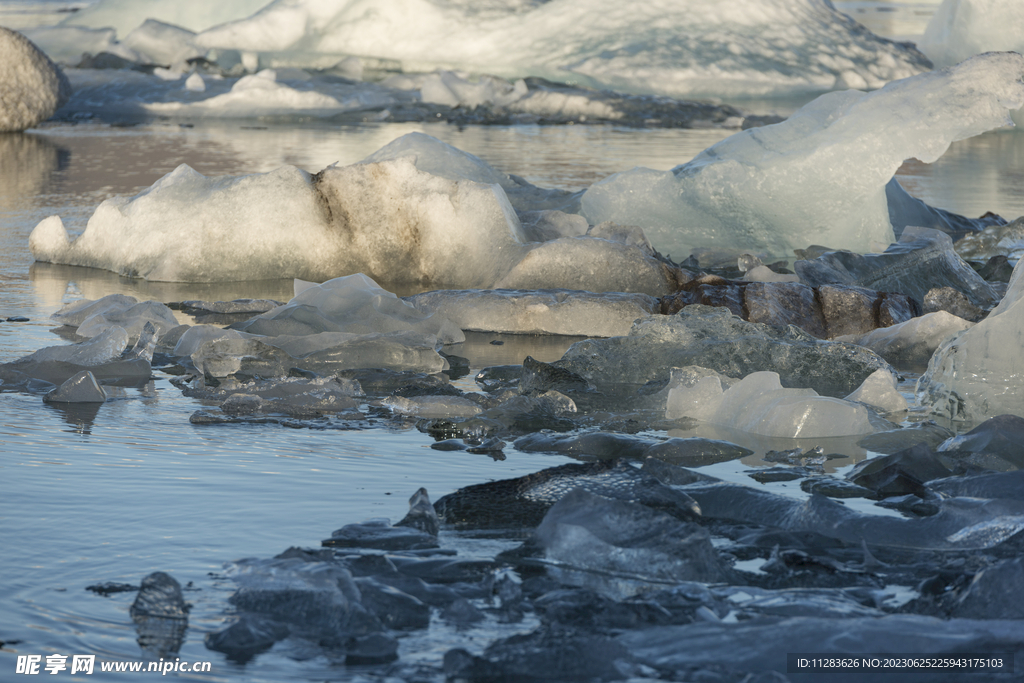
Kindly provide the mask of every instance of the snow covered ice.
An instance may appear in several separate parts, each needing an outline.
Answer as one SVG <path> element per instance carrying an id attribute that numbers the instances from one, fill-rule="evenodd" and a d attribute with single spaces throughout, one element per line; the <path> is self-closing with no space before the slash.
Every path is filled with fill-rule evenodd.
<path id="1" fill-rule="evenodd" d="M 611 221 L 642 226 L 656 248 L 680 258 L 700 247 L 733 248 L 784 256 L 815 243 L 858 252 L 880 251 L 895 240 L 884 189 L 905 159 L 915 157 L 927 163 L 937 160 L 953 142 L 1011 123 L 1007 112 L 1024 104 L 1024 58 L 1014 52 L 978 56 L 950 69 L 925 73 L 892 83 L 874 92 L 845 91 L 823 95 L 781 123 L 740 132 L 714 145 L 689 162 L 666 172 L 640 168 L 614 175 L 590 187 L 582 198 L 582 214 L 591 222 Z"/>

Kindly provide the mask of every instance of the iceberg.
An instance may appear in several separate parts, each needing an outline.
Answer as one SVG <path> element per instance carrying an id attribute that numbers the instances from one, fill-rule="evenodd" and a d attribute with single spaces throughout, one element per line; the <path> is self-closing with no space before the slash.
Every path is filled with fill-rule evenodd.
<path id="1" fill-rule="evenodd" d="M 1024 269 L 1019 261 L 1013 272 L 1006 294 L 986 319 L 945 342 L 932 356 L 926 372 L 918 381 L 917 396 L 922 404 L 930 406 L 933 412 L 951 419 L 975 422 L 1002 414 L 1024 416 L 1024 356 L 1021 352 L 1021 340 L 1024 336 Z"/>
<path id="2" fill-rule="evenodd" d="M 340 61 L 346 54 L 401 63 L 403 71 L 430 71 L 439 67 L 517 78 L 532 76 L 602 88 L 679 97 L 711 96 L 718 97 L 785 96 L 852 87 L 870 88 L 929 69 L 930 63 L 915 49 L 875 36 L 824 0 L 749 0 L 724 5 L 716 0 L 692 0 L 684 4 L 663 0 L 628 6 L 609 0 L 565 0 L 488 3 L 484 6 L 450 0 L 342 0 L 326 3 L 309 0 L 275 0 L 254 14 L 201 32 L 195 40 L 202 47 L 259 53 L 305 55 L 308 61 L 328 54 Z"/>
<path id="3" fill-rule="evenodd" d="M 994 53 L 976 56 L 955 67 L 908 77 L 869 94 L 853 90 L 824 94 L 781 123 L 743 131 L 717 143 L 687 163 L 665 172 L 642 168 L 616 174 L 590 187 L 583 195 L 581 212 L 592 224 L 608 220 L 643 227 L 656 249 L 680 257 L 699 247 L 736 248 L 782 256 L 815 243 L 862 253 L 884 249 L 895 237 L 885 190 L 903 161 L 913 156 L 929 164 L 939 158 L 952 142 L 1012 123 L 1007 112 L 1024 104 L 1024 57 L 1014 53 Z"/>
<path id="4" fill-rule="evenodd" d="M 71 86 L 64 74 L 40 49 L 21 33 L 0 26 L 0 133 L 22 131 L 32 127 L 49 118 L 71 96 Z"/>

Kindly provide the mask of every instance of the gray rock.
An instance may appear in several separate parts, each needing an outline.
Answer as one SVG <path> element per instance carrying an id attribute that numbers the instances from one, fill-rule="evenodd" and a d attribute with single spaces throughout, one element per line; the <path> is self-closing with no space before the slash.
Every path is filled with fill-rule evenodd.
<path id="1" fill-rule="evenodd" d="M 942 310 L 968 321 L 977 322 L 983 318 L 985 314 L 983 310 L 972 304 L 966 295 L 951 287 L 938 287 L 930 290 L 926 293 L 923 302 L 923 310 L 925 314 Z"/>

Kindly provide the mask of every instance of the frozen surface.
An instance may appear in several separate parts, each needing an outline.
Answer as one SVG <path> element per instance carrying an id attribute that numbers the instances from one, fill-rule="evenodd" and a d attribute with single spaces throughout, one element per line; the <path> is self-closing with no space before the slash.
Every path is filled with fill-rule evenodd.
<path id="1" fill-rule="evenodd" d="M 681 258 L 699 247 L 736 248 L 784 256 L 815 243 L 858 252 L 880 251 L 894 239 L 885 188 L 905 159 L 915 157 L 929 164 L 939 158 L 952 142 L 1009 124 L 1008 110 L 1024 105 L 1024 57 L 1010 53 L 977 56 L 951 69 L 920 74 L 869 93 L 853 91 L 823 95 L 781 123 L 740 132 L 712 146 L 691 161 L 668 172 L 639 168 L 612 176 L 588 189 L 582 199 L 582 213 L 593 223 L 609 220 L 642 226 L 656 248 Z"/>
<path id="2" fill-rule="evenodd" d="M 1024 5 L 1014 0 L 943 0 L 928 24 L 917 46 L 938 66 L 949 66 L 976 54 L 992 51 L 1010 51 L 1021 52 L 1024 48 Z"/>
<path id="3" fill-rule="evenodd" d="M 61 361 L 81 365 L 97 365 L 118 358 L 126 348 L 129 338 L 128 334 L 122 327 L 110 326 L 87 341 L 78 344 L 47 347 L 20 359 L 19 362 Z"/>
<path id="4" fill-rule="evenodd" d="M 724 391 L 717 377 L 702 378 L 692 388 L 674 387 L 669 390 L 666 417 L 670 419 L 689 417 L 730 427 L 744 431 L 771 437 L 792 438 L 843 436 L 870 433 L 874 430 L 869 421 L 867 408 L 845 400 L 820 396 L 812 389 L 784 389 L 780 383 L 778 373 L 764 371 L 749 374 L 738 383 Z M 856 396 L 867 392 L 863 385 L 849 397 L 853 400 L 865 400 Z M 874 374 L 864 381 L 869 383 Z"/>
<path id="5" fill-rule="evenodd" d="M 564 290 L 501 290 L 440 290 L 411 296 L 406 299 L 419 309 L 443 315 L 464 330 L 473 330 L 522 334 L 552 334 L 609 337 L 627 334 L 634 320 L 659 312 L 658 302 L 655 298 L 644 294 L 604 293 Z"/>
<path id="6" fill-rule="evenodd" d="M 0 133 L 21 131 L 34 126 L 51 116 L 71 95 L 70 83 L 58 67 L 24 35 L 0 26 Z"/>
<path id="7" fill-rule="evenodd" d="M 943 344 L 930 359 L 927 372 L 919 379 L 917 390 L 919 400 L 938 414 L 954 419 L 975 422 L 1002 414 L 1024 416 L 1024 357 L 1021 353 L 1021 340 L 1024 336 L 1024 269 L 1019 261 L 1014 270 L 1007 293 L 999 304 L 986 319 Z"/>
<path id="8" fill-rule="evenodd" d="M 682 5 L 668 0 L 627 6 L 607 0 L 491 3 L 481 8 L 458 2 L 416 2 L 348 0 L 325 5 L 311 0 L 277 0 L 250 17 L 202 32 L 196 40 L 203 46 L 255 52 L 337 56 L 352 55 L 398 61 L 406 71 L 453 67 L 508 77 L 536 76 L 622 90 L 677 96 L 713 95 L 732 97 L 805 93 L 852 87 L 873 88 L 928 68 L 926 60 L 916 51 L 875 36 L 821 0 L 780 0 L 734 3 L 727 7 L 713 0 L 700 0 Z"/>

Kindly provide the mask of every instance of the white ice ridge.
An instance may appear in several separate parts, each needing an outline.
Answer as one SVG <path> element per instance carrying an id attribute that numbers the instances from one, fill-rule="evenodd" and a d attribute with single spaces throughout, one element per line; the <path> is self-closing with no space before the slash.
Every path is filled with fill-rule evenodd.
<path id="1" fill-rule="evenodd" d="M 871 425 L 867 408 L 847 400 L 820 396 L 814 390 L 782 388 L 778 373 L 763 371 L 750 374 L 724 391 L 720 378 L 713 376 L 701 378 L 690 386 L 680 384 L 669 388 L 666 411 L 666 419 L 692 418 L 760 435 L 783 438 L 817 438 L 863 434 L 876 431 Z M 850 398 L 867 402 L 860 394 L 865 394 L 874 400 L 881 392 L 874 388 L 868 389 L 862 385 Z M 879 382 L 873 374 L 864 383 Z"/>
<path id="2" fill-rule="evenodd" d="M 930 405 L 935 413 L 956 420 L 976 422 L 1003 414 L 1024 415 L 1024 354 L 1021 349 L 1024 338 L 1024 267 L 1021 259 L 1014 269 L 1007 292 L 1002 300 L 985 319 L 941 345 L 931 358 L 926 373 L 918 380 L 917 393 L 922 405 Z"/>
<path id="3" fill-rule="evenodd" d="M 822 95 L 782 123 L 739 132 L 702 152 L 690 162 L 665 172 L 639 168 L 612 176 L 590 187 L 582 198 L 582 213 L 592 224 L 606 220 L 642 226 L 657 250 L 681 258 L 699 247 L 730 247 L 788 257 L 794 249 L 816 244 L 864 253 L 884 249 L 894 238 L 884 189 L 904 160 L 914 157 L 929 164 L 939 158 L 951 143 L 1011 123 L 1008 112 L 1024 104 L 1024 57 L 1015 53 L 991 53 L 972 58 L 955 67 L 914 76 L 869 93 L 852 90 Z"/>
<path id="4" fill-rule="evenodd" d="M 955 64 L 973 55 L 994 50 L 1024 52 L 1024 3 L 1019 0 L 944 0 L 931 18 L 918 45 L 937 67 Z"/>
<path id="5" fill-rule="evenodd" d="M 614 0 L 501 0 L 484 4 L 455 0 L 276 0 L 254 14 L 199 33 L 195 42 L 203 47 L 302 56 L 351 55 L 399 61 L 406 72 L 456 68 L 514 78 L 537 76 L 630 92 L 685 97 L 703 96 L 731 97 L 798 94 L 852 87 L 870 88 L 926 70 L 930 64 L 915 50 L 878 37 L 836 10 L 828 0 L 688 0 L 656 0 L 629 4 Z M 240 15 L 240 3 L 227 3 L 226 10 Z M 131 9 L 148 3 L 136 0 Z"/>
<path id="6" fill-rule="evenodd" d="M 246 18 L 267 4 L 267 0 L 229 0 L 222 2 L 211 2 L 207 0 L 176 0 L 172 2 L 154 2 L 150 0 L 100 0 L 71 14 L 61 25 L 91 28 L 114 28 L 119 36 L 123 37 L 149 19 L 153 19 L 193 31 L 201 31 L 226 22 Z"/>
<path id="7" fill-rule="evenodd" d="M 99 206 L 81 236 L 72 241 L 57 215 L 41 221 L 29 238 L 35 260 L 102 268 L 130 276 L 154 280 L 200 282 L 252 280 L 292 277 L 316 282 L 360 272 L 386 285 L 425 288 L 556 288 L 647 293 L 658 297 L 677 288 L 679 272 L 654 257 L 639 230 L 606 231 L 530 243 L 504 187 L 522 207 L 560 198 L 564 193 L 544 191 L 499 173 L 480 160 L 428 136 L 413 133 L 397 140 L 363 162 L 343 167 L 329 167 L 314 175 L 289 165 L 265 174 L 209 179 L 184 164 L 135 197 L 109 199 Z"/>

